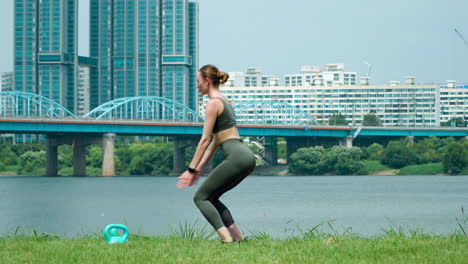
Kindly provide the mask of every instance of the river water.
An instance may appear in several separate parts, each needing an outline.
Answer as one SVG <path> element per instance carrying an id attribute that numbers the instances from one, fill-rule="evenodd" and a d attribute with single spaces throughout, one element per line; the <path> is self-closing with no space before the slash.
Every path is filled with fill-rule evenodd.
<path id="1" fill-rule="evenodd" d="M 451 234 L 459 229 L 457 221 L 463 219 L 462 208 L 468 208 L 468 176 L 327 176 L 281 177 L 251 176 L 220 199 L 229 207 L 243 232 L 265 232 L 274 237 L 285 237 L 299 234 L 298 227 L 304 230 L 312 228 L 322 222 L 331 221 L 332 230 L 328 224 L 321 225 L 324 232 L 343 232 L 347 229 L 358 234 L 369 236 L 383 233 L 382 229 L 388 229 L 392 226 L 401 226 L 407 230 L 421 228 L 428 234 Z M 148 235 L 168 235 L 184 223 L 206 223 L 192 200 L 196 188 L 176 189 L 176 177 L 44 177 L 0 176 L 0 236 L 11 235 L 19 225 L 24 232 L 45 232 L 67 237 L 78 237 L 101 231 L 109 223 L 121 223 L 128 225 L 130 232 Z"/>

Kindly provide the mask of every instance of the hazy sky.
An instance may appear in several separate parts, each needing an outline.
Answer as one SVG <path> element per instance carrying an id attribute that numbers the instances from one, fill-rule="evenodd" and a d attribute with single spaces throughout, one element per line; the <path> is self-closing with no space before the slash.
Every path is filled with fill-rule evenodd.
<path id="1" fill-rule="evenodd" d="M 301 0 L 276 1 L 266 0 L 200 0 L 200 66 L 209 63 L 216 64 L 224 71 L 245 71 L 247 67 L 253 66 L 260 67 L 265 74 L 273 74 L 281 77 L 285 74 L 298 73 L 301 65 L 313 65 L 322 66 L 328 63 L 345 63 L 345 70 L 358 72 L 362 77 L 367 71 L 367 65 L 361 61 L 372 63 L 371 82 L 375 84 L 383 84 L 393 80 L 403 81 L 406 75 L 415 75 L 417 83 L 441 83 L 451 79 L 461 82 L 468 82 L 468 47 L 454 32 L 455 27 L 468 42 L 468 0 L 462 0 L 335 0 L 331 1 Z M 13 0 L 0 1 L 0 72 L 13 70 Z M 88 55 L 88 16 L 89 0 L 79 0 L 80 8 L 80 55 Z"/>

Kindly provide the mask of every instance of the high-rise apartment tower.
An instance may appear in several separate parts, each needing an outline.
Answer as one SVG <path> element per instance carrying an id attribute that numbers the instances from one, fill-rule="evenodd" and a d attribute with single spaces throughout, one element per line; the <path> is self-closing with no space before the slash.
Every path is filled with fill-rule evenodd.
<path id="1" fill-rule="evenodd" d="M 77 14 L 78 0 L 15 0 L 15 24 L 14 35 L 15 39 L 14 76 L 15 90 L 39 94 L 53 100 L 72 111 L 76 110 L 75 102 L 77 70 Z"/>
<path id="2" fill-rule="evenodd" d="M 198 5 L 197 1 L 179 0 L 90 0 L 90 56 L 98 60 L 97 70 L 91 72 L 91 108 L 117 98 L 139 96 L 159 96 L 174 100 L 196 110 L 197 100 L 196 82 L 195 78 L 198 65 Z"/>

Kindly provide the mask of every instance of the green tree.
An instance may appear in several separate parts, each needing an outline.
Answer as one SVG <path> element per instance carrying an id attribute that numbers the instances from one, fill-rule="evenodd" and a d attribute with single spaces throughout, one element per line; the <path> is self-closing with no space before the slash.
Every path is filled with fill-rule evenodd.
<path id="1" fill-rule="evenodd" d="M 342 146 L 334 146 L 324 155 L 320 164 L 323 170 L 336 173 L 338 175 L 350 175 L 357 174 L 365 165 L 360 161 L 363 156 L 363 152 L 359 148 L 355 147 L 349 148 Z"/>
<path id="2" fill-rule="evenodd" d="M 347 126 L 349 122 L 346 120 L 345 116 L 344 116 L 340 113 L 334 113 L 331 118 L 330 116 L 329 122 L 329 125 L 338 126 Z"/>
<path id="3" fill-rule="evenodd" d="M 449 174 L 456 175 L 460 173 L 464 168 L 468 166 L 468 149 L 464 145 L 464 143 L 460 142 L 456 142 L 449 145 L 446 153 L 443 160 L 444 172 Z"/>
<path id="4" fill-rule="evenodd" d="M 119 173 L 135 175 L 167 175 L 172 171 L 173 155 L 173 142 L 163 143 L 156 143 L 148 141 L 135 141 L 129 147 L 123 146 L 116 150 L 118 169 Z"/>
<path id="5" fill-rule="evenodd" d="M 413 149 L 417 156 L 417 163 L 422 164 L 433 162 L 441 162 L 443 158 L 443 152 L 437 150 L 436 146 L 440 140 L 436 137 L 427 137 L 429 138 L 424 138 L 424 139 L 413 144 L 411 147 Z"/>
<path id="6" fill-rule="evenodd" d="M 6 144 L 2 144 L 0 147 L 0 161 L 5 165 L 17 165 L 20 161 L 17 154 L 11 150 L 10 146 Z"/>
<path id="7" fill-rule="evenodd" d="M 286 159 L 287 157 L 287 145 L 285 143 L 281 142 L 279 142 L 278 145 L 278 159 Z"/>
<path id="8" fill-rule="evenodd" d="M 101 168 L 102 166 L 102 147 L 96 145 L 92 145 L 87 147 L 87 165 L 96 168 Z"/>
<path id="9" fill-rule="evenodd" d="M 39 152 L 37 151 L 44 150 L 45 152 L 45 146 L 44 144 L 32 143 L 26 143 L 24 144 L 19 144 L 11 145 L 11 149 L 18 157 L 28 151 Z"/>
<path id="10" fill-rule="evenodd" d="M 304 148 L 300 148 L 294 153 L 291 156 L 289 164 L 289 170 L 293 173 L 300 174 L 317 175 L 323 172 L 320 163 L 320 162 L 325 151 L 324 147 L 318 146 L 316 147 Z"/>
<path id="11" fill-rule="evenodd" d="M 20 158 L 21 162 L 17 172 L 19 174 L 41 174 L 44 172 L 39 172 L 39 171 L 44 169 L 46 164 L 46 154 L 44 150 L 39 150 L 41 151 L 28 151 L 21 155 Z"/>
<path id="12" fill-rule="evenodd" d="M 417 157 L 415 152 L 408 145 L 407 141 L 403 140 L 399 141 L 391 141 L 383 151 L 382 156 L 381 162 L 385 165 L 387 165 L 393 168 L 401 168 L 408 165 L 417 163 Z"/>
<path id="13" fill-rule="evenodd" d="M 143 175 L 147 174 L 148 169 L 146 168 L 145 167 L 145 162 L 142 156 L 134 156 L 131 160 L 130 165 L 130 169 L 129 171 L 130 175 Z"/>
<path id="14" fill-rule="evenodd" d="M 57 150 L 58 155 L 59 169 L 65 168 L 69 168 L 73 167 L 73 147 L 70 145 L 61 145 L 60 147 L 59 145 Z"/>
<path id="15" fill-rule="evenodd" d="M 371 113 L 367 114 L 363 117 L 363 126 L 381 126 L 382 123 L 380 119 L 375 114 Z"/>
<path id="16" fill-rule="evenodd" d="M 364 149 L 366 155 L 368 160 L 380 160 L 384 147 L 381 145 L 377 143 L 373 143 L 368 147 Z"/>
<path id="17" fill-rule="evenodd" d="M 6 168 L 5 164 L 0 160 L 0 172 L 4 172 L 4 171 Z"/>
<path id="18" fill-rule="evenodd" d="M 173 166 L 173 143 L 154 143 L 154 148 L 150 152 L 145 155 L 144 160 L 146 165 L 150 164 L 151 169 L 150 174 L 153 175 L 167 175 L 172 172 Z"/>

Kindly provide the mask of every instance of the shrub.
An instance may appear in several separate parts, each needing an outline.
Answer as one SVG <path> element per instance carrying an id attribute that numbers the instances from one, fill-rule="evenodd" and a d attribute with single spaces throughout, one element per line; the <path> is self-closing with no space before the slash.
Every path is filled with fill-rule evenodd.
<path id="1" fill-rule="evenodd" d="M 319 147 L 301 148 L 296 151 L 296 152 L 291 155 L 291 161 L 289 165 L 289 170 L 293 173 L 302 174 L 317 175 L 322 173 L 322 167 L 320 162 L 325 151 L 324 147 L 317 146 Z"/>
<path id="2" fill-rule="evenodd" d="M 45 168 L 46 162 L 46 154 L 44 150 L 40 150 L 42 151 L 28 151 L 21 155 L 20 158 L 21 162 L 17 173 L 20 174 L 30 174 L 38 171 L 38 169 L 42 169 Z"/>
<path id="3" fill-rule="evenodd" d="M 438 145 L 440 140 L 436 137 L 428 137 L 412 145 L 411 148 L 413 149 L 417 156 L 417 162 L 418 164 L 422 164 L 436 162 L 441 162 L 443 158 L 443 154 L 442 152 L 437 150 L 436 145 Z"/>
<path id="4" fill-rule="evenodd" d="M 468 149 L 464 148 L 463 143 L 458 143 L 456 142 L 449 145 L 446 153 L 443 160 L 444 172 L 454 175 L 460 174 L 464 169 L 464 168 L 468 166 Z"/>
<path id="5" fill-rule="evenodd" d="M 11 149 L 8 145 L 2 145 L 4 146 L 0 146 L 0 159 L 4 165 L 17 165 L 20 161 L 18 158 L 18 157 Z"/>
<path id="6" fill-rule="evenodd" d="M 291 160 L 289 167 L 290 172 L 299 174 L 318 175 L 327 172 L 333 172 L 339 175 L 366 174 L 366 170 L 364 168 L 364 164 L 360 161 L 363 154 L 361 150 L 355 147 L 351 148 L 347 148 L 342 146 L 336 146 L 327 151 L 322 147 L 300 148 L 291 156 Z"/>
<path id="7" fill-rule="evenodd" d="M 406 141 L 391 141 L 383 151 L 381 160 L 382 164 L 388 165 L 393 168 L 401 168 L 408 165 L 416 163 L 417 157 L 414 151 L 407 145 Z"/>
<path id="8" fill-rule="evenodd" d="M 339 175 L 351 175 L 359 173 L 357 172 L 363 173 L 362 168 L 363 170 L 364 164 L 360 161 L 364 153 L 357 147 L 347 148 L 343 146 L 333 146 L 330 151 L 325 154 L 321 163 L 323 167 L 326 171 L 333 171 Z"/>
<path id="9" fill-rule="evenodd" d="M 368 160 L 380 160 L 384 147 L 381 145 L 377 143 L 374 143 L 365 149 L 366 155 Z"/>

